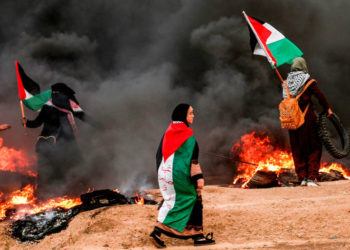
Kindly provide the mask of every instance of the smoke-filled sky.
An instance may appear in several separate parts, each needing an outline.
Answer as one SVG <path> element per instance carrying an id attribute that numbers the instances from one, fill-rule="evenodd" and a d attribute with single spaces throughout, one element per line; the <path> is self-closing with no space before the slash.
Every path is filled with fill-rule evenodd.
<path id="1" fill-rule="evenodd" d="M 155 153 L 162 135 L 169 124 L 172 110 L 178 103 L 185 102 L 191 104 L 195 111 L 195 122 L 193 126 L 200 150 L 200 160 L 206 176 L 215 175 L 222 176 L 226 180 L 232 179 L 234 163 L 203 154 L 209 151 L 228 155 L 233 144 L 243 135 L 253 130 L 266 131 L 277 145 L 288 148 L 287 132 L 280 129 L 277 107 L 282 97 L 279 82 L 265 58 L 252 55 L 249 45 L 249 35 L 247 26 L 241 14 L 242 10 L 271 24 L 301 49 L 308 64 L 310 73 L 318 82 L 335 112 L 339 115 L 344 125 L 350 129 L 349 106 L 346 101 L 350 92 L 350 56 L 348 52 L 350 37 L 348 30 L 350 2 L 346 0 L 311 0 L 307 1 L 275 0 L 214 0 L 142 0 L 115 1 L 99 0 L 70 1 L 66 0 L 35 1 L 1 0 L 0 5 L 0 79 L 1 83 L 0 102 L 0 123 L 11 123 L 12 129 L 2 133 L 4 144 L 34 154 L 34 144 L 41 129 L 29 129 L 29 136 L 25 136 L 21 126 L 14 61 L 18 59 L 27 74 L 41 85 L 43 91 L 56 82 L 65 82 L 76 90 L 78 99 L 84 111 L 101 123 L 103 128 L 97 129 L 78 121 L 81 149 L 85 157 L 85 162 L 75 170 L 89 177 L 92 186 L 98 188 L 118 188 L 125 190 L 156 187 Z M 288 65 L 279 68 L 284 78 L 289 69 Z M 36 113 L 26 109 L 27 118 L 35 118 Z M 350 167 L 350 157 L 338 161 Z M 328 154 L 324 153 L 325 158 L 330 158 Z"/>

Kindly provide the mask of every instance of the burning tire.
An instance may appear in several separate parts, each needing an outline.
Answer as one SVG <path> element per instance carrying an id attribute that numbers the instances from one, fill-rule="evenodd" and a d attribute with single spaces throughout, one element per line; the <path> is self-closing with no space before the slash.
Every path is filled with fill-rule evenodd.
<path id="1" fill-rule="evenodd" d="M 340 121 L 339 117 L 334 113 L 329 117 L 327 117 L 326 114 L 320 114 L 318 118 L 318 135 L 329 154 L 338 159 L 346 157 L 349 154 L 350 150 L 350 141 L 349 136 L 345 129 Z M 342 146 L 341 150 L 337 148 L 332 141 L 331 138 L 329 131 L 327 128 L 327 120 L 328 118 L 336 129 L 340 138 Z"/>
<path id="2" fill-rule="evenodd" d="M 266 171 L 258 170 L 249 181 L 247 184 L 247 187 L 250 188 L 264 188 L 278 186 L 277 176 L 276 172 L 272 171 Z"/>

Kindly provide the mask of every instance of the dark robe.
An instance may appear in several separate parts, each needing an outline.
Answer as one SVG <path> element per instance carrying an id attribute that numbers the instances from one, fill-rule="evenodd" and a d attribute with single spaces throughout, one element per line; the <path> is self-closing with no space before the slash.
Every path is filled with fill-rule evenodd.
<path id="1" fill-rule="evenodd" d="M 30 128 L 36 128 L 43 125 L 43 128 L 37 141 L 36 146 L 36 150 L 38 157 L 38 177 L 37 194 L 39 198 L 46 199 L 54 196 L 71 195 L 76 195 L 75 191 L 79 194 L 83 191 L 79 187 L 81 184 L 77 178 L 75 187 L 69 187 L 66 179 L 67 175 L 70 175 L 73 168 L 81 164 L 82 159 L 72 127 L 67 117 L 67 113 L 61 111 L 54 107 L 50 106 L 44 105 L 36 119 L 27 121 L 26 125 Z M 83 112 L 73 112 L 74 116 L 84 121 L 85 121 L 85 116 Z"/>
<path id="2" fill-rule="evenodd" d="M 318 177 L 320 165 L 321 156 L 322 152 L 322 144 L 317 134 L 316 116 L 311 106 L 312 104 L 311 97 L 313 96 L 317 98 L 319 102 L 322 106 L 325 112 L 329 109 L 329 105 L 327 100 L 324 95 L 319 88 L 316 82 L 313 82 L 307 89 L 299 98 L 299 104 L 300 108 L 304 111 L 308 104 L 311 104 L 305 116 L 305 122 L 299 129 L 295 130 L 289 130 L 289 135 L 295 168 L 297 174 L 300 181 L 301 181 L 305 178 L 312 180 L 314 180 Z"/>

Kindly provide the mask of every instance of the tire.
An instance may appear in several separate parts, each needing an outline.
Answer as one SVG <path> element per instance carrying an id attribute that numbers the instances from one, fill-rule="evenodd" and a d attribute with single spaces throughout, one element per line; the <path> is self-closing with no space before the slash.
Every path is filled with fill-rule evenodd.
<path id="1" fill-rule="evenodd" d="M 344 127 L 340 121 L 339 117 L 334 113 L 329 117 L 327 117 L 325 113 L 323 113 L 318 116 L 317 124 L 318 130 L 318 135 L 319 137 L 326 149 L 329 153 L 331 155 L 335 158 L 340 159 L 345 157 L 349 154 L 350 150 L 350 141 L 349 136 Z M 326 122 L 328 118 L 329 119 L 337 131 L 341 141 L 342 147 L 341 149 L 336 148 L 330 137 L 329 131 L 328 131 Z"/>
<path id="2" fill-rule="evenodd" d="M 277 175 L 277 173 L 272 171 L 268 171 L 258 170 L 249 181 L 247 184 L 247 187 L 252 188 L 264 188 L 278 186 Z"/>

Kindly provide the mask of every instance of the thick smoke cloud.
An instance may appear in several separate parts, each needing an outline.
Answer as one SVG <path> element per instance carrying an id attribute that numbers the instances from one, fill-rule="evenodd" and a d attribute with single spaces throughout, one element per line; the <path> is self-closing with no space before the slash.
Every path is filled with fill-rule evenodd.
<path id="1" fill-rule="evenodd" d="M 189 102 L 195 109 L 195 122 L 193 126 L 200 148 L 200 160 L 207 176 L 214 175 L 224 176 L 222 181 L 230 181 L 235 167 L 233 163 L 204 154 L 209 151 L 228 155 L 233 144 L 244 134 L 253 130 L 266 131 L 277 145 L 288 148 L 287 133 L 280 128 L 277 106 L 281 98 L 279 82 L 264 57 L 252 56 L 249 46 L 249 35 L 241 10 L 268 22 L 281 31 L 303 51 L 312 76 L 316 78 L 334 110 L 341 118 L 346 127 L 350 129 L 349 106 L 345 103 L 350 90 L 349 67 L 350 55 L 347 51 L 350 38 L 348 30 L 350 3 L 346 1 L 267 1 L 251 0 L 225 1 L 181 0 L 115 1 L 36 1 L 26 2 L 3 0 L 0 4 L 0 70 L 1 88 L 0 99 L 1 123 L 11 123 L 14 128 L 1 134 L 8 146 L 24 149 L 28 153 L 34 154 L 34 142 L 41 129 L 31 130 L 28 137 L 24 136 L 19 121 L 20 116 L 17 95 L 14 60 L 19 60 L 27 73 L 46 90 L 55 82 L 65 82 L 76 90 L 78 99 L 85 111 L 101 123 L 101 128 L 97 129 L 79 122 L 80 145 L 87 161 L 73 171 L 89 179 L 92 188 L 118 188 L 125 190 L 156 187 L 155 154 L 160 139 L 170 121 L 170 114 L 176 103 Z M 285 77 L 289 66 L 281 66 L 281 72 Z M 37 115 L 27 109 L 27 117 L 32 118 Z M 350 166 L 350 158 L 339 161 Z"/>

